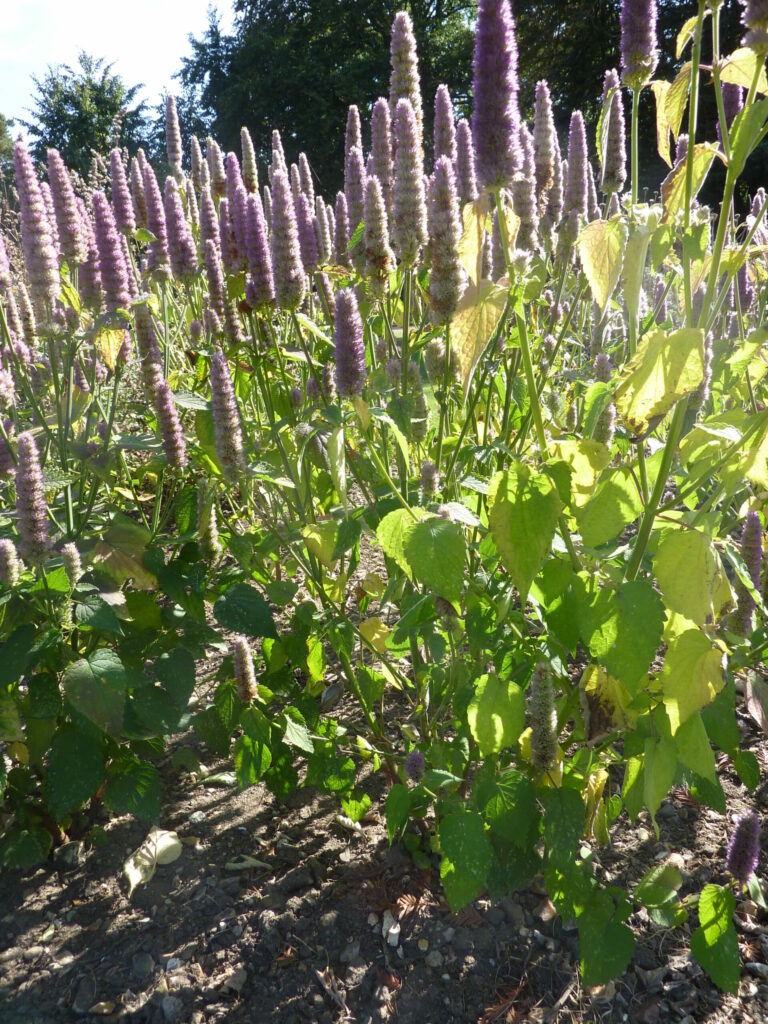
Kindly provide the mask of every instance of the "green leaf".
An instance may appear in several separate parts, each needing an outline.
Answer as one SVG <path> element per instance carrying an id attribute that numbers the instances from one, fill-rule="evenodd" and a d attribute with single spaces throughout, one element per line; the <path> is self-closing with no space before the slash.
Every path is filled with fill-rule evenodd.
<path id="1" fill-rule="evenodd" d="M 734 767 L 739 777 L 743 783 L 752 794 L 755 791 L 761 780 L 761 772 L 759 763 L 755 755 L 750 751 L 737 751 L 733 759 Z"/>
<path id="2" fill-rule="evenodd" d="M 17 628 L 3 641 L 2 652 L 0 659 L 0 686 L 5 687 L 9 686 L 20 678 L 28 668 L 31 656 L 30 649 L 33 643 L 36 631 L 34 626 L 30 624 L 23 624 Z"/>
<path id="3" fill-rule="evenodd" d="M 332 432 L 327 441 L 327 449 L 334 487 L 342 504 L 346 503 L 347 488 L 346 479 L 346 472 L 344 427 L 342 425 Z"/>
<path id="4" fill-rule="evenodd" d="M 533 580 L 550 550 L 562 504 L 555 485 L 549 477 L 542 473 L 536 473 L 522 463 L 517 463 L 508 470 L 494 474 L 489 487 L 489 523 L 492 536 L 504 564 L 524 602 Z"/>
<path id="5" fill-rule="evenodd" d="M 735 118 L 730 131 L 731 149 L 730 161 L 732 165 L 731 173 L 736 177 L 740 176 L 748 157 L 752 151 L 761 134 L 768 112 L 768 98 L 754 102 L 740 111 Z"/>
<path id="6" fill-rule="evenodd" d="M 99 648 L 86 659 L 80 659 L 67 667 L 63 676 L 64 694 L 71 705 L 103 731 L 113 736 L 119 736 L 122 728 L 126 696 L 126 674 L 123 664 L 115 652 L 107 648 Z"/>
<path id="7" fill-rule="evenodd" d="M 577 241 L 578 250 L 584 272 L 596 303 L 603 310 L 615 289 L 621 273 L 628 236 L 628 226 L 620 217 L 614 217 L 609 220 L 594 220 L 581 231 Z"/>
<path id="8" fill-rule="evenodd" d="M 684 204 L 686 192 L 686 185 L 687 161 L 683 161 L 673 169 L 662 184 L 662 197 L 665 209 L 665 220 L 672 220 Z M 694 146 L 693 165 L 693 178 L 690 199 L 695 199 L 708 173 L 714 159 L 719 153 L 717 145 L 710 143 L 698 143 Z"/>
<path id="9" fill-rule="evenodd" d="M 492 851 L 483 820 L 479 814 L 468 811 L 459 811 L 445 817 L 439 824 L 439 837 L 442 856 L 440 868 L 441 876 L 451 910 L 455 912 L 475 898 L 483 891 L 491 864 Z"/>
<path id="10" fill-rule="evenodd" d="M 732 993 L 737 993 L 740 979 L 740 965 L 738 939 L 732 919 L 735 908 L 735 898 L 727 888 L 711 884 L 706 884 L 700 895 L 698 907 L 700 925 L 691 936 L 691 951 L 696 960 L 720 989 Z"/>
<path id="11" fill-rule="evenodd" d="M 419 522 L 412 522 L 404 527 L 404 556 L 416 579 L 437 595 L 449 601 L 460 600 L 464 579 L 464 571 L 466 552 L 466 543 L 463 532 L 459 526 L 438 516 L 432 516 Z"/>
<path id="12" fill-rule="evenodd" d="M 354 822 L 358 822 L 362 820 L 371 807 L 371 798 L 366 794 L 359 794 L 342 800 L 342 809 L 344 814 Z"/>
<path id="13" fill-rule="evenodd" d="M 470 730 L 480 749 L 481 757 L 488 757 L 515 743 L 525 727 L 525 699 L 521 689 L 513 682 L 504 683 L 494 674 L 480 676 L 474 683 L 475 694 L 467 709 L 467 714 Z"/>
<path id="14" fill-rule="evenodd" d="M 122 629 L 119 621 L 112 607 L 98 595 L 92 594 L 84 598 L 79 602 L 75 604 L 74 613 L 75 620 L 81 627 L 121 635 Z"/>
<path id="15" fill-rule="evenodd" d="M 678 762 L 698 775 L 715 784 L 716 780 L 716 770 L 715 759 L 705 727 L 700 714 L 692 714 L 678 729 L 674 738 Z"/>
<path id="16" fill-rule="evenodd" d="M 377 539 L 387 557 L 392 558 L 405 573 L 412 582 L 413 571 L 406 555 L 405 550 L 409 537 L 409 529 L 415 521 L 407 509 L 396 509 L 383 517 L 376 530 Z M 414 509 L 414 514 L 421 520 L 427 513 L 419 509 Z"/>
<path id="17" fill-rule="evenodd" d="M 16 697 L 9 693 L 0 692 L 0 741 L 9 742 L 23 742 L 24 736 L 19 707 Z"/>
<path id="18" fill-rule="evenodd" d="M 645 742 L 644 800 L 658 833 L 658 829 L 655 821 L 655 815 L 673 784 L 677 765 L 676 749 L 673 742 L 662 737 L 657 740 L 649 736 Z"/>
<path id="19" fill-rule="evenodd" d="M 209 706 L 196 714 L 193 721 L 194 731 L 198 738 L 215 753 L 222 757 L 229 756 L 231 737 L 231 732 L 224 723 L 218 710 L 215 706 Z"/>
<path id="20" fill-rule="evenodd" d="M 713 619 L 713 595 L 719 567 L 713 548 L 711 537 L 703 531 L 687 529 L 667 531 L 659 545 L 654 561 L 654 571 L 667 608 L 679 613 L 697 624 L 702 625 Z"/>
<path id="21" fill-rule="evenodd" d="M 643 877 L 637 885 L 633 893 L 635 901 L 646 907 L 660 907 L 677 901 L 677 895 L 683 880 L 681 872 L 672 864 L 663 864 L 651 868 Z"/>
<path id="22" fill-rule="evenodd" d="M 390 845 L 395 840 L 407 822 L 410 811 L 410 792 L 404 784 L 396 783 L 391 788 L 385 803 L 385 812 L 387 829 Z"/>
<path id="23" fill-rule="evenodd" d="M 585 807 L 581 796 L 575 789 L 547 789 L 541 797 L 544 808 L 543 831 L 548 861 L 564 865 L 572 863 L 576 858 L 584 829 L 585 821 Z"/>
<path id="24" fill-rule="evenodd" d="M 690 629 L 671 640 L 667 650 L 660 678 L 663 694 L 663 698 L 673 735 L 687 719 L 713 701 L 724 685 L 724 656 L 721 650 L 713 645 L 704 633 L 696 629 Z"/>
<path id="25" fill-rule="evenodd" d="M 45 801 L 55 819 L 59 820 L 82 804 L 96 792 L 104 777 L 104 757 L 101 738 L 90 731 L 86 734 L 67 722 L 57 732 L 52 742 L 44 788 Z"/>
<path id="26" fill-rule="evenodd" d="M 627 526 L 639 517 L 643 509 L 642 498 L 631 471 L 627 466 L 604 471 L 594 496 L 583 507 L 576 509 L 576 518 L 584 543 L 590 547 L 598 547 L 613 539 Z"/>
<path id="27" fill-rule="evenodd" d="M 635 943 L 633 932 L 620 918 L 621 908 L 617 908 L 611 895 L 604 890 L 595 891 L 589 902 L 578 917 L 579 945 L 581 960 L 582 982 L 586 987 L 605 984 L 623 973 L 633 956 Z"/>
<path id="28" fill-rule="evenodd" d="M 631 688 L 635 687 L 647 671 L 661 641 L 664 627 L 665 611 L 660 598 L 651 585 L 641 580 L 624 583 L 616 590 L 605 588 L 598 591 L 597 598 L 590 606 L 581 605 L 580 626 L 583 639 L 591 654 L 614 676 Z"/>
<path id="29" fill-rule="evenodd" d="M 283 714 L 284 729 L 283 740 L 287 746 L 299 749 L 310 754 L 314 754 L 314 745 L 303 716 L 297 708 L 287 707 Z"/>
<path id="30" fill-rule="evenodd" d="M 61 711 L 62 703 L 61 692 L 57 676 L 51 672 L 32 676 L 28 683 L 28 698 L 25 713 L 26 720 L 48 719 L 57 717 Z"/>
<path id="31" fill-rule="evenodd" d="M 109 767 L 107 784 L 103 797 L 105 805 L 117 814 L 127 813 L 154 821 L 159 819 L 162 801 L 162 786 L 159 773 L 153 765 L 128 752 L 123 752 Z"/>
<path id="32" fill-rule="evenodd" d="M 674 331 L 657 330 L 641 342 L 635 354 L 625 366 L 615 393 L 616 407 L 626 426 L 637 436 L 643 436 L 661 419 L 678 400 L 695 391 L 704 379 L 704 331 L 697 328 L 685 328 Z"/>
<path id="33" fill-rule="evenodd" d="M 247 584 L 240 583 L 229 587 L 221 597 L 215 602 L 213 610 L 215 619 L 222 627 L 247 636 L 276 638 L 277 634 L 271 611 L 267 602 L 258 590 Z"/>
<path id="34" fill-rule="evenodd" d="M 485 806 L 484 811 L 494 846 L 501 844 L 524 850 L 533 846 L 538 837 L 538 828 L 541 818 L 537 803 L 535 789 L 530 780 L 517 771 L 508 770 L 499 777 L 496 783 L 496 794 L 489 799 Z"/>
<path id="35" fill-rule="evenodd" d="M 42 863 L 48 858 L 52 845 L 52 837 L 48 830 L 40 826 L 31 826 L 27 828 L 11 827 L 0 839 L 0 865 L 9 869 L 28 870 Z"/>
<path id="36" fill-rule="evenodd" d="M 270 766 L 272 758 L 270 749 L 268 745 L 271 737 L 271 727 L 263 713 L 254 707 L 247 707 L 241 717 L 243 733 L 235 743 L 233 755 L 238 784 L 241 789 L 258 782 Z"/>

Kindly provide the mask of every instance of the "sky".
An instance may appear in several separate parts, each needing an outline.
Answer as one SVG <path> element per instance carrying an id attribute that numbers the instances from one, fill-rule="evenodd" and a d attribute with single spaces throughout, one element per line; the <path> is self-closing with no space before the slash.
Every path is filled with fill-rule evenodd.
<path id="1" fill-rule="evenodd" d="M 9 118 L 29 118 L 28 111 L 35 91 L 31 76 L 43 78 L 49 64 L 67 64 L 76 68 L 78 55 L 82 51 L 114 63 L 113 72 L 121 76 L 128 86 L 145 84 L 138 97 L 154 105 L 165 90 L 175 90 L 172 74 L 180 67 L 181 58 L 189 52 L 188 35 L 201 35 L 207 23 L 207 8 L 212 6 L 220 11 L 222 29 L 227 32 L 232 26 L 231 0 L 162 0 L 2 0 L 0 22 L 0 112 Z"/>

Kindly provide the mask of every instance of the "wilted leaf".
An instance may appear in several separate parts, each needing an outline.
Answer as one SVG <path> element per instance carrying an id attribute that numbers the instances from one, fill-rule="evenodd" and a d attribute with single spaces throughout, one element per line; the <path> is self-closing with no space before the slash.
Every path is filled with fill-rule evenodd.
<path id="1" fill-rule="evenodd" d="M 144 842 L 128 859 L 124 865 L 124 873 L 129 885 L 129 898 L 138 884 L 145 884 L 151 880 L 158 865 L 166 865 L 176 860 L 182 853 L 182 844 L 175 831 L 166 831 L 153 826 Z"/>
<path id="2" fill-rule="evenodd" d="M 655 80 L 650 85 L 655 98 L 656 108 L 657 146 L 659 155 L 668 167 L 672 168 L 670 145 L 670 127 L 666 109 L 666 102 L 671 83 L 661 80 Z"/>

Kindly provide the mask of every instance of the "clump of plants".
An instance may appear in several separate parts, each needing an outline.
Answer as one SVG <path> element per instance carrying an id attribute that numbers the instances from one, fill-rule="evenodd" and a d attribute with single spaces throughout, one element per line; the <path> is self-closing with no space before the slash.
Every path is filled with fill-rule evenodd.
<path id="1" fill-rule="evenodd" d="M 24 258 L 11 263 L 0 235 L 0 865 L 29 869 L 69 836 L 86 834 L 99 808 L 158 820 L 163 802 L 157 762 L 169 737 L 189 728 L 213 755 L 232 758 L 239 785 L 264 784 L 281 800 L 300 784 L 335 793 L 345 816 L 359 822 L 370 808 L 366 772 L 386 774 L 386 830 L 424 867 L 436 863 L 452 909 L 487 893 L 501 898 L 540 876 L 558 913 L 578 926 L 584 984 L 601 984 L 623 972 L 633 956 L 632 912 L 642 906 L 660 929 L 692 924 L 691 951 L 719 987 L 735 992 L 741 971 L 732 909 L 744 886 L 758 903 L 759 819 L 751 812 L 734 827 L 721 881 L 687 893 L 675 860 L 656 866 L 628 890 L 602 880 L 599 858 L 619 820 L 646 811 L 658 835 L 657 811 L 675 785 L 727 815 L 716 759 L 727 759 L 750 794 L 761 782 L 758 759 L 743 749 L 735 714 L 742 687 L 759 703 L 768 638 L 762 558 L 768 476 L 765 192 L 737 217 L 736 192 L 745 164 L 768 131 L 766 4 L 744 2 L 744 40 L 733 54 L 719 52 L 720 0 L 701 0 L 676 39 L 682 67 L 673 83 L 657 79 L 656 3 L 623 0 L 620 69 L 607 71 L 595 140 L 574 110 L 567 139 L 557 138 L 547 82 L 538 83 L 532 124 L 518 112 L 518 51 L 509 0 L 479 0 L 471 123 L 458 121 L 445 86 L 435 96 L 434 140 L 425 139 L 416 43 L 408 14 L 398 13 L 392 29 L 390 95 L 376 101 L 366 130 L 355 106 L 347 122 L 344 187 L 335 197 L 319 195 L 306 154 L 289 164 L 278 131 L 254 144 L 244 129 L 240 156 L 192 137 L 185 154 L 173 99 L 167 104 L 168 177 L 161 183 L 144 155 L 112 150 L 107 191 L 80 192 L 55 149 L 39 170 L 20 141 L 13 152 Z M 652 202 L 638 202 L 638 102 L 645 89 L 655 95 L 658 150 L 670 169 Z M 223 654 L 211 703 L 191 705 L 198 664 L 211 649 Z M 715 91 L 718 138 L 704 140 L 697 115 L 703 90 Z M 726 170 L 719 210 L 696 199 L 715 162 Z M 702 40 L 709 32 L 715 59 L 701 65 Z"/>

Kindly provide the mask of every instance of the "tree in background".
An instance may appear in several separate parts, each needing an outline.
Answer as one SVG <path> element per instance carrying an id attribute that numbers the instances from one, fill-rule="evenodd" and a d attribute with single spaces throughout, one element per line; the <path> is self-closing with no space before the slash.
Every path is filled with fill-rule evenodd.
<path id="1" fill-rule="evenodd" d="M 365 121 L 376 98 L 389 92 L 389 45 L 392 22 L 397 11 L 406 6 L 410 11 L 419 43 L 420 70 L 425 101 L 425 136 L 431 133 L 432 103 L 438 84 L 447 83 L 459 110 L 467 111 L 469 103 L 475 4 L 462 0 L 371 0 L 365 4 L 343 0 L 237 0 L 235 29 L 231 37 L 222 33 L 213 14 L 203 37 L 191 40 L 192 55 L 185 59 L 179 76 L 186 96 L 195 96 L 202 119 L 225 148 L 237 148 L 240 126 L 247 125 L 264 158 L 268 158 L 272 128 L 279 128 L 290 160 L 296 159 L 300 150 L 306 150 L 323 191 L 330 195 L 340 183 L 345 125 L 349 105 L 357 104 Z"/>
<path id="2" fill-rule="evenodd" d="M 31 148 L 37 160 L 45 162 L 47 148 L 54 147 L 60 151 L 66 164 L 85 178 L 88 174 L 92 151 L 105 156 L 114 140 L 116 124 L 119 120 L 119 137 L 122 144 L 134 148 L 144 142 L 146 109 L 144 102 L 135 103 L 135 98 L 140 86 L 127 86 L 119 76 L 112 73 L 112 65 L 81 52 L 76 69 L 63 65 L 49 66 L 43 79 L 33 78 L 36 89 L 30 121 L 22 121 L 31 138 Z"/>
<path id="3" fill-rule="evenodd" d="M 0 112 L 0 173 L 5 174 L 12 163 L 13 149 L 13 141 L 10 130 L 15 122 L 8 119 Z"/>

